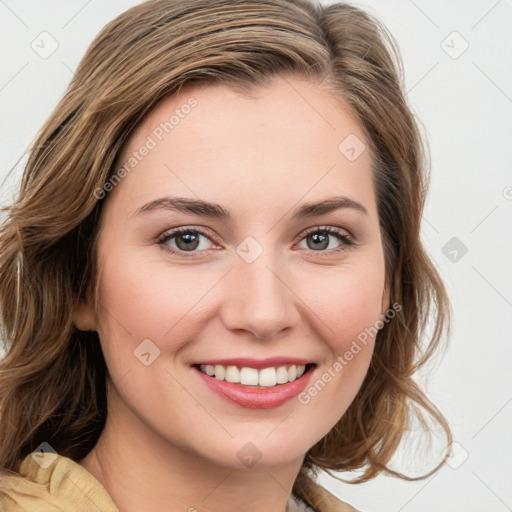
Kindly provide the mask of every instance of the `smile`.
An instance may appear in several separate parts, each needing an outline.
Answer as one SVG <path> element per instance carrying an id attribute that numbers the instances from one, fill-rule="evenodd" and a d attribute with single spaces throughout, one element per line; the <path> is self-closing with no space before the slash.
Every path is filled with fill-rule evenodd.
<path id="1" fill-rule="evenodd" d="M 296 365 L 292 364 L 287 366 L 271 367 L 260 369 L 249 367 L 244 367 L 216 365 L 200 365 L 199 368 L 202 373 L 220 380 L 233 383 L 238 383 L 245 386 L 273 387 L 291 382 L 302 376 L 305 371 L 305 365 Z"/>
<path id="2" fill-rule="evenodd" d="M 286 360 L 282 358 L 275 358 L 270 360 L 260 361 L 244 359 L 204 362 L 192 365 L 197 374 L 209 390 L 222 397 L 237 406 L 256 409 L 266 409 L 278 406 L 299 395 L 306 386 L 316 365 L 303 360 Z"/>

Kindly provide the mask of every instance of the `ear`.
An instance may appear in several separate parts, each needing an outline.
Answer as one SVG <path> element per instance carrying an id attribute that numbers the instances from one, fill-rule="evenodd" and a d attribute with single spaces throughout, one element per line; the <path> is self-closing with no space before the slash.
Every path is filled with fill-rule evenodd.
<path id="1" fill-rule="evenodd" d="M 87 295 L 87 300 L 80 299 L 76 301 L 73 307 L 73 322 L 78 329 L 83 331 L 92 330 L 96 330 L 96 318 L 93 305 L 90 296 L 89 289 Z"/>

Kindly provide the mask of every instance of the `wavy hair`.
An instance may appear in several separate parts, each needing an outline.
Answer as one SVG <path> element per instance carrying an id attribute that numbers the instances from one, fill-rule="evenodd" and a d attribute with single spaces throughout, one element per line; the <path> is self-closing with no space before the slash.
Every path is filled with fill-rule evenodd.
<path id="1" fill-rule="evenodd" d="M 366 135 L 373 157 L 373 174 L 391 303 L 401 303 L 402 308 L 379 332 L 369 369 L 355 400 L 331 431 L 308 451 L 293 488 L 295 494 L 314 507 L 314 477 L 319 469 L 327 471 L 365 470 L 352 484 L 367 481 L 382 471 L 409 480 L 416 480 L 392 469 L 389 464 L 415 414 L 428 430 L 422 410 L 444 429 L 449 444 L 452 435 L 444 417 L 415 382 L 412 375 L 430 358 L 449 332 L 450 308 L 445 288 L 420 239 L 420 225 L 428 183 L 429 169 L 426 148 L 417 123 L 405 99 L 401 59 L 396 44 L 385 28 L 369 14 L 345 3 L 324 6 L 305 0 L 150 0 L 127 10 L 105 26 L 90 45 L 64 95 L 37 136 L 28 157 L 17 198 L 4 211 L 0 231 L 0 316 L 6 355 L 0 362 L 0 468 L 16 472 L 23 458 L 45 440 L 63 455 L 79 461 L 93 448 L 106 422 L 106 381 L 109 377 L 96 332 L 80 331 L 72 322 L 73 303 L 85 297 L 88 286 L 97 291 L 96 242 L 103 201 L 93 193 L 114 175 L 117 155 L 133 131 L 156 105 L 186 85 L 221 83 L 247 93 L 276 76 L 298 75 L 317 82 L 352 110 Z M 444 458 L 435 469 L 420 478 L 428 477 L 444 463 Z"/>

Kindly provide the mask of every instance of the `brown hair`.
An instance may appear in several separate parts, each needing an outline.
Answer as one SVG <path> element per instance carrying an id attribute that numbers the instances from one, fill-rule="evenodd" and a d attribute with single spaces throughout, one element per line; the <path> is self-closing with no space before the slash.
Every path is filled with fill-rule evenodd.
<path id="1" fill-rule="evenodd" d="M 413 479 L 391 469 L 389 463 L 409 425 L 413 411 L 428 430 L 421 408 L 445 430 L 448 445 L 452 435 L 444 418 L 411 377 L 430 358 L 449 329 L 449 305 L 445 289 L 420 240 L 420 225 L 429 176 L 420 131 L 404 97 L 400 56 L 388 31 L 367 13 L 346 4 L 323 6 L 304 0 L 150 0 L 128 10 L 109 23 L 91 43 L 64 96 L 40 132 L 29 155 L 17 200 L 7 208 L 0 230 L 0 311 L 7 354 L 0 364 L 0 467 L 16 471 L 22 459 L 44 440 L 64 456 L 80 460 L 93 448 L 106 422 L 106 369 L 97 333 L 80 331 L 72 323 L 73 303 L 84 298 L 89 285 L 96 292 L 95 245 L 103 202 L 93 193 L 112 177 L 121 148 L 144 117 L 161 101 L 187 84 L 223 83 L 246 93 L 277 75 L 295 74 L 316 81 L 351 108 L 366 134 L 373 155 L 374 179 L 391 301 L 403 306 L 379 332 L 369 370 L 355 399 L 336 426 L 307 453 L 293 492 L 314 506 L 311 477 L 317 471 L 365 469 L 356 482 L 368 481 L 382 471 L 408 479 Z M 429 321 L 434 327 L 423 347 L 422 337 Z"/>

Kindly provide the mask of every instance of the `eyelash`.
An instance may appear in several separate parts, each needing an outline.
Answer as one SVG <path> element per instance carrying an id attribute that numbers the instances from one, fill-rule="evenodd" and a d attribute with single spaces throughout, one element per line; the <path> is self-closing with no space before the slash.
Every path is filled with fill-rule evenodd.
<path id="1" fill-rule="evenodd" d="M 344 233 L 341 229 L 331 226 L 316 226 L 305 231 L 299 240 L 299 243 L 308 236 L 312 234 L 323 233 L 334 236 L 342 243 L 339 247 L 328 251 L 322 250 L 317 251 L 311 250 L 310 251 L 318 254 L 322 257 L 325 257 L 322 253 L 330 255 L 340 253 L 356 246 L 356 242 L 352 236 Z M 179 254 L 186 258 L 194 258 L 193 254 L 201 253 L 206 251 L 185 251 L 171 248 L 165 243 L 183 234 L 190 234 L 201 235 L 213 243 L 207 232 L 197 228 L 181 227 L 161 235 L 156 241 L 164 250 L 173 254 Z"/>

